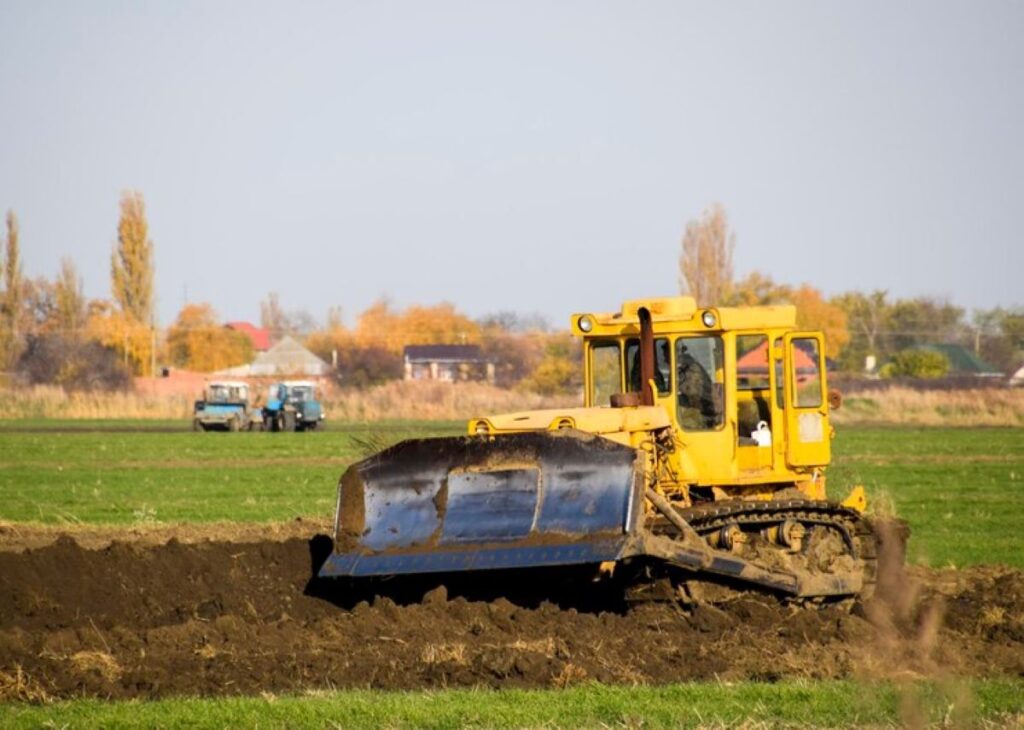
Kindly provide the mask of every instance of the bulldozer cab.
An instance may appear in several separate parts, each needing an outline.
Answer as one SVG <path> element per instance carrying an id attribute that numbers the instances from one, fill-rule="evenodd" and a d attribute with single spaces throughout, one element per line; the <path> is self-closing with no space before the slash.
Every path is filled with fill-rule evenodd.
<path id="1" fill-rule="evenodd" d="M 610 407 L 615 393 L 635 393 L 642 402 L 663 406 L 677 431 L 681 446 L 677 464 L 684 481 L 698 485 L 722 487 L 809 480 L 815 469 L 829 464 L 831 430 L 828 418 L 822 333 L 796 331 L 795 308 L 788 306 L 699 309 L 691 297 L 627 302 L 619 313 L 607 314 L 580 314 L 573 317 L 573 328 L 584 340 L 585 406 Z M 648 314 L 653 345 L 651 374 L 643 378 L 641 314 Z"/>

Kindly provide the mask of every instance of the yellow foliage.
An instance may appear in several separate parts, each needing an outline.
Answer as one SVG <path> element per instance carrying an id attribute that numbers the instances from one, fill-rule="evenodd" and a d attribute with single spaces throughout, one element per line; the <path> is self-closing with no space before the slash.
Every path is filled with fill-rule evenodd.
<path id="1" fill-rule="evenodd" d="M 134 375 L 150 374 L 153 351 L 154 331 L 152 327 L 141 323 L 120 311 L 115 311 L 107 302 L 100 304 L 94 304 L 86 325 L 86 336 L 116 350 L 126 360 Z"/>
<path id="2" fill-rule="evenodd" d="M 831 358 L 836 358 L 841 350 L 851 340 L 847 325 L 847 318 L 843 309 L 824 300 L 820 291 L 808 285 L 804 284 L 790 294 L 789 301 L 797 307 L 797 325 L 802 329 L 819 330 L 824 333 L 826 340 L 825 354 Z"/>
<path id="3" fill-rule="evenodd" d="M 793 303 L 797 309 L 797 325 L 802 329 L 823 331 L 826 339 L 826 356 L 836 358 L 841 350 L 850 340 L 845 311 L 840 307 L 824 300 L 820 291 L 805 283 L 795 289 L 787 285 L 775 283 L 770 277 L 754 271 L 734 286 L 730 299 L 730 304 L 740 306 L 751 306 Z"/>
<path id="4" fill-rule="evenodd" d="M 482 339 L 479 325 L 456 310 L 451 303 L 443 303 L 433 306 L 412 306 L 403 312 L 393 311 L 387 302 L 382 300 L 377 302 L 361 314 L 352 335 L 356 345 L 363 348 L 378 347 L 397 353 L 406 345 L 429 344 L 478 344 Z M 335 332 L 342 331 L 340 327 Z"/>
<path id="5" fill-rule="evenodd" d="M 208 303 L 186 305 L 181 311 L 175 323 L 168 331 L 167 344 L 169 360 L 176 366 L 200 372 L 210 372 L 246 363 L 252 359 L 253 353 L 251 342 L 246 335 L 226 328 L 218 324 L 216 313 Z"/>
<path id="6" fill-rule="evenodd" d="M 145 213 L 145 206 L 142 194 L 137 192 L 124 192 L 120 203 L 121 213 L 118 225 L 118 242 L 112 255 L 111 270 L 112 294 L 123 312 L 139 322 L 151 322 L 153 313 L 153 243 L 149 238 L 148 225 Z"/>

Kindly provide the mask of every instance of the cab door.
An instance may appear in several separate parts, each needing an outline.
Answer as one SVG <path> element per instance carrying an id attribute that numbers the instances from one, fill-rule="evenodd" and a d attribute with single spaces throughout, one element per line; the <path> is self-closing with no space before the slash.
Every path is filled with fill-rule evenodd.
<path id="1" fill-rule="evenodd" d="M 827 396 L 823 336 L 819 333 L 805 333 L 797 332 L 784 335 L 786 438 L 786 460 L 790 467 L 827 465 L 830 460 L 831 429 L 828 417 Z"/>

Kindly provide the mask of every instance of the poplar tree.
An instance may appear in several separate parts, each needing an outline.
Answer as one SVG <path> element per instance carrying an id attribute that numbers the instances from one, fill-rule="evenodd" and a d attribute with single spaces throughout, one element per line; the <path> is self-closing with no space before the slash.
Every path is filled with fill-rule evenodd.
<path id="1" fill-rule="evenodd" d="M 113 297 L 125 315 L 141 324 L 151 324 L 153 315 L 153 244 L 149 237 L 148 226 L 145 213 L 145 206 L 142 194 L 135 190 L 123 193 L 120 204 L 121 213 L 118 225 L 118 240 L 113 253 L 111 272 Z"/>
<path id="2" fill-rule="evenodd" d="M 61 268 L 54 286 L 54 312 L 58 328 L 70 336 L 77 336 L 78 332 L 84 325 L 85 320 L 86 302 L 81 281 L 72 258 L 64 257 L 61 261 Z"/>
<path id="3" fill-rule="evenodd" d="M 679 265 L 680 271 L 680 286 L 683 293 L 693 296 L 697 301 L 698 306 L 713 306 L 722 304 L 730 296 L 733 279 L 733 252 L 735 244 L 735 234 L 730 231 L 724 207 L 716 203 L 704 211 L 701 220 L 688 222 L 684 235 Z"/>
<path id="4" fill-rule="evenodd" d="M 15 355 L 18 339 L 18 327 L 22 302 L 22 278 L 19 239 L 19 228 L 17 218 L 13 211 L 9 210 L 6 217 L 6 247 L 3 268 L 4 291 L 0 306 L 0 366 L 8 366 Z"/>

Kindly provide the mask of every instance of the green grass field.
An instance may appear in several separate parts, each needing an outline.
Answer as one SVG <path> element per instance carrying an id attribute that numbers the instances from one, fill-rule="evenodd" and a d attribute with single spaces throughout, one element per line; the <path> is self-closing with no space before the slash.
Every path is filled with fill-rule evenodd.
<path id="1" fill-rule="evenodd" d="M 0 520 L 51 523 L 129 524 L 143 522 L 275 521 L 304 517 L 328 517 L 333 513 L 335 485 L 345 466 L 377 446 L 406 438 L 461 433 L 462 423 L 397 423 L 366 426 L 337 426 L 325 432 L 290 434 L 250 433 L 191 433 L 179 422 L 6 422 L 0 423 Z M 1011 428 L 946 429 L 846 427 L 837 438 L 829 485 L 834 496 L 841 496 L 850 484 L 864 483 L 871 503 L 889 503 L 912 527 L 911 559 L 937 566 L 1000 562 L 1024 568 L 1019 536 L 1024 528 L 1024 430 Z"/>
<path id="2" fill-rule="evenodd" d="M 671 685 L 659 687 L 626 687 L 588 685 L 562 690 L 448 690 L 436 692 L 389 692 L 352 691 L 293 697 L 187 699 L 141 702 L 74 701 L 45 706 L 0 705 L 0 725 L 13 728 L 62 727 L 134 727 L 145 728 L 202 727 L 455 728 L 472 727 L 663 728 L 690 727 L 878 727 L 939 725 L 944 727 L 993 726 L 1019 727 L 1024 718 L 1024 682 L 1009 679 L 952 683 L 857 683 L 849 681 Z"/>
<path id="3" fill-rule="evenodd" d="M 495 692 L 459 690 L 415 693 L 347 692 L 291 697 L 184 699 L 149 702 L 70 701 L 50 705 L 0 704 L 0 727 L 295 727 L 511 727 L 847 726 L 946 725 L 1020 726 L 1024 721 L 1024 679 L 942 683 L 797 682 L 678 685 L 634 688 L 588 685 L 571 689 Z M 308 434 L 196 434 L 173 422 L 9 422 L 0 422 L 0 521 L 60 524 L 129 524 L 153 522 L 274 521 L 301 517 L 326 518 L 332 514 L 335 484 L 346 465 L 374 448 L 405 438 L 462 433 L 462 423 L 403 423 L 345 426 Z M 839 436 L 829 482 L 833 496 L 840 496 L 851 483 L 864 483 L 871 502 L 889 504 L 912 525 L 911 559 L 936 565 L 1000 562 L 1024 568 L 1024 430 L 1008 428 L 963 429 L 846 427 Z"/>

